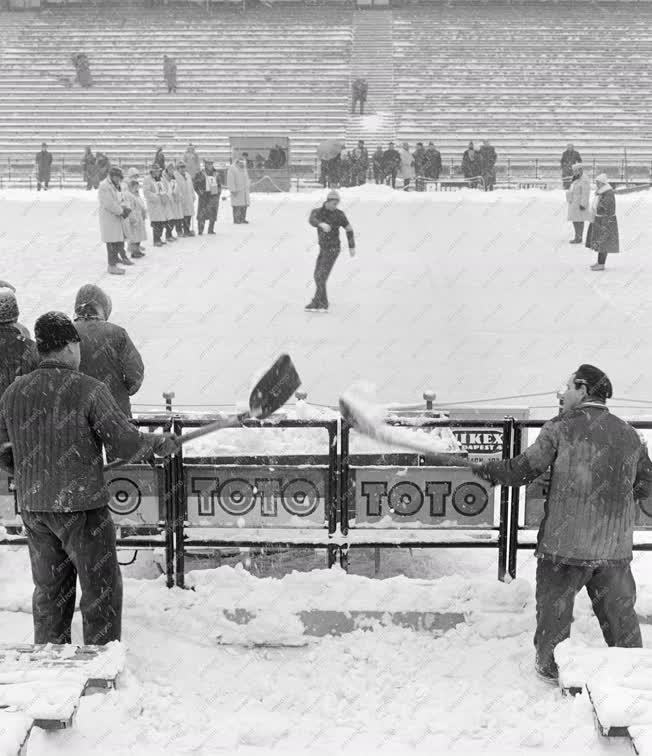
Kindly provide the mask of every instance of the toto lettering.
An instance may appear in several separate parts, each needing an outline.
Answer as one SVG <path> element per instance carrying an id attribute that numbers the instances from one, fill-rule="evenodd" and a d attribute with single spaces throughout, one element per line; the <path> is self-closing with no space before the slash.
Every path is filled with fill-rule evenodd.
<path id="1" fill-rule="evenodd" d="M 463 482 L 453 489 L 451 481 L 427 481 L 421 484 L 409 481 L 402 481 L 392 485 L 386 481 L 368 481 L 362 481 L 360 489 L 364 512 L 367 517 L 379 517 L 388 512 L 398 516 L 410 517 L 419 513 L 431 517 L 445 517 L 447 505 L 449 501 L 456 513 L 466 517 L 476 517 L 484 511 L 490 501 L 487 492 L 480 484 L 473 482 Z M 422 512 L 425 503 L 428 511 Z"/>
<path id="2" fill-rule="evenodd" d="M 294 478 L 287 480 L 276 478 L 257 477 L 249 480 L 240 478 L 192 477 L 191 493 L 197 496 L 199 515 L 208 517 L 215 516 L 217 507 L 228 515 L 239 517 L 248 513 L 258 507 L 263 517 L 276 517 L 279 513 L 279 504 L 290 516 L 307 517 L 315 512 L 323 496 L 314 482 L 303 478 Z"/>

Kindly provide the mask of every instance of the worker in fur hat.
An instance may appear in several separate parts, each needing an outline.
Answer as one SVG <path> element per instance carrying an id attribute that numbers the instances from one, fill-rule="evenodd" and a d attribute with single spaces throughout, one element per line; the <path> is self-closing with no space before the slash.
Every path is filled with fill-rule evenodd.
<path id="1" fill-rule="evenodd" d="M 36 368 L 39 360 L 35 343 L 18 328 L 19 307 L 15 293 L 12 289 L 0 286 L 0 397 L 6 389 L 18 376 L 27 374 Z"/>

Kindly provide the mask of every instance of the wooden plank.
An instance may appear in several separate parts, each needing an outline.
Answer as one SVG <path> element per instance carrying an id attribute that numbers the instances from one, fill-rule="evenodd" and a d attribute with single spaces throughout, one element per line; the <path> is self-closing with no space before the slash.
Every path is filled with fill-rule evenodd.
<path id="1" fill-rule="evenodd" d="M 643 725 L 652 727 L 652 690 L 643 690 L 613 683 L 610 679 L 605 678 L 601 681 L 587 683 L 587 690 L 594 712 L 596 724 L 600 733 L 608 737 L 630 737 L 629 728 L 636 725 Z"/>

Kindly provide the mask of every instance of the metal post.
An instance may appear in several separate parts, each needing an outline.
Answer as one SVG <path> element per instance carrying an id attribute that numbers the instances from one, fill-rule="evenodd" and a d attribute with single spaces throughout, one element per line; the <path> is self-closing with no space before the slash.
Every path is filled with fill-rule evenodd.
<path id="1" fill-rule="evenodd" d="M 539 180 L 539 162 L 538 158 L 535 158 L 535 179 Z"/>
<path id="2" fill-rule="evenodd" d="M 501 485 L 500 494 L 500 516 L 498 540 L 498 580 L 505 582 L 507 562 L 509 502 L 510 494 L 509 486 Z M 513 442 L 513 418 L 505 416 L 503 424 L 502 455 L 502 460 L 510 459 Z"/>
<path id="3" fill-rule="evenodd" d="M 340 456 L 338 452 L 338 420 L 328 425 L 329 453 L 328 489 L 326 493 L 326 514 L 329 536 L 335 534 L 337 527 L 337 520 L 340 509 L 340 488 L 341 484 L 340 463 Z M 336 562 L 337 551 L 338 547 L 330 542 L 327 551 L 327 564 L 330 569 Z"/>
<path id="4" fill-rule="evenodd" d="M 596 174 L 596 163 L 595 156 L 592 161 L 592 179 L 594 179 Z"/>
<path id="5" fill-rule="evenodd" d="M 295 392 L 295 398 L 299 401 L 305 401 L 307 398 L 307 392 L 299 390 Z"/>
<path id="6" fill-rule="evenodd" d="M 175 392 L 164 392 L 162 395 L 165 401 L 165 408 L 166 412 L 171 413 L 172 411 L 172 400 L 175 396 Z"/>
<path id="7" fill-rule="evenodd" d="M 433 411 L 433 402 L 436 398 L 436 393 L 431 391 L 426 391 L 423 393 L 423 397 L 426 402 L 426 411 Z"/>
<path id="8" fill-rule="evenodd" d="M 184 546 L 186 511 L 185 476 L 182 446 L 172 458 L 172 463 L 174 471 L 174 505 L 175 509 L 174 516 L 175 560 L 175 581 L 178 588 L 185 588 L 185 551 Z M 179 436 L 182 432 L 182 422 L 179 418 L 175 418 L 173 426 L 175 434 Z"/>
<path id="9" fill-rule="evenodd" d="M 163 467 L 164 481 L 164 510 L 165 564 L 166 584 L 168 588 L 174 587 L 174 567 L 175 563 L 174 554 L 174 503 L 173 480 L 173 464 L 171 458 L 167 457 L 164 461 Z M 168 433 L 170 429 L 169 423 L 162 429 Z"/>
<path id="10" fill-rule="evenodd" d="M 349 476 L 350 472 L 349 467 L 349 440 L 350 428 L 347 422 L 342 418 L 340 422 L 340 485 L 339 489 L 340 495 L 340 530 L 343 536 L 347 536 L 348 534 L 350 483 Z M 348 547 L 345 545 L 340 548 L 340 565 L 344 570 L 348 570 Z"/>
<path id="11" fill-rule="evenodd" d="M 518 531 L 519 527 L 518 523 L 520 510 L 520 491 L 519 487 L 515 486 L 511 490 L 512 496 L 509 526 L 509 544 L 508 567 L 508 573 L 512 580 L 516 578 L 518 544 Z M 514 456 L 519 455 L 522 451 L 522 428 L 518 421 L 514 421 L 513 430 L 513 450 Z"/>

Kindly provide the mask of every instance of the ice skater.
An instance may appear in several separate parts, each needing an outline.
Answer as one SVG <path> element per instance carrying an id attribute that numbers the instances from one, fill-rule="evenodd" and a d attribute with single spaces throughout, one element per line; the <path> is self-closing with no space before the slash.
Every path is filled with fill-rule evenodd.
<path id="1" fill-rule="evenodd" d="M 305 307 L 306 311 L 315 312 L 327 312 L 329 306 L 326 285 L 329 276 L 341 250 L 340 243 L 340 228 L 344 228 L 346 233 L 351 257 L 355 256 L 355 248 L 354 231 L 345 214 L 338 207 L 340 196 L 337 191 L 332 190 L 328 193 L 326 201 L 321 207 L 313 209 L 309 218 L 309 224 L 318 230 L 319 251 L 314 272 L 316 291 L 312 301 Z"/>

